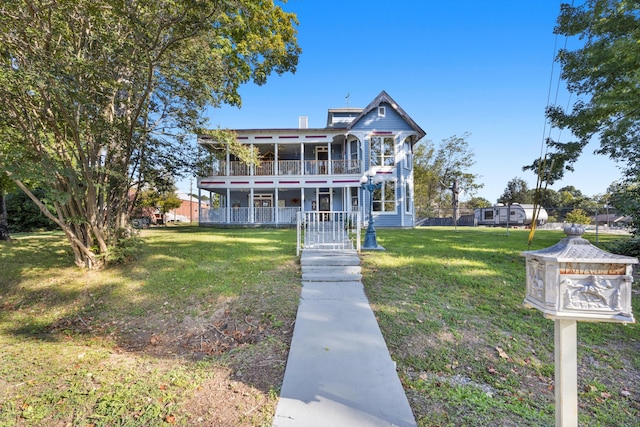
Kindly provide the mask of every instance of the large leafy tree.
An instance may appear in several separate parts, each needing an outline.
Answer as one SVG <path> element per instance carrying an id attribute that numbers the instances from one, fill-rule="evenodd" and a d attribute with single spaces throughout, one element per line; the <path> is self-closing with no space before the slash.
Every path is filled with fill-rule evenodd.
<path id="1" fill-rule="evenodd" d="M 636 232 L 636 237 L 638 237 L 638 230 L 640 230 L 640 180 L 633 182 L 629 180 L 622 182 L 616 182 L 610 185 L 608 189 L 609 196 L 608 201 L 609 205 L 613 206 L 616 212 L 621 215 L 625 215 L 631 217 L 631 226 Z M 636 251 L 640 250 L 640 239 L 636 238 Z"/>
<path id="2" fill-rule="evenodd" d="M 206 106 L 241 105 L 238 87 L 249 80 L 261 86 L 272 73 L 294 72 L 300 52 L 296 39 L 296 16 L 284 11 L 271 0 L 198 0 L 184 1 L 162 0 L 92 0 L 24 1 L 10 0 L 0 7 L 0 99 L 3 106 L 0 131 L 0 166 L 14 181 L 66 235 L 74 251 L 76 264 L 91 268 L 100 267 L 108 252 L 117 244 L 138 191 L 149 178 L 178 174 L 190 165 L 195 143 L 183 135 L 197 132 L 204 124 L 202 113 Z M 31 188 L 46 188 L 46 197 L 54 206 L 50 212 Z"/>
<path id="3" fill-rule="evenodd" d="M 570 109 L 565 109 L 559 106 L 550 106 L 546 112 L 553 125 L 570 131 L 577 138 L 568 142 L 549 140 L 550 154 L 544 159 L 540 159 L 526 167 L 540 172 L 550 182 L 560 179 L 566 171 L 570 171 L 586 145 L 594 138 L 599 140 L 598 154 L 606 155 L 620 163 L 624 171 L 623 188 L 635 188 L 640 181 L 640 72 L 640 2 L 636 0 L 588 0 L 577 6 L 562 4 L 555 31 L 559 35 L 578 39 L 579 48 L 559 50 L 557 58 L 562 68 L 562 77 L 567 83 L 568 90 L 575 95 L 575 101 Z M 631 190 L 627 197 L 633 197 L 635 193 Z"/>
<path id="4" fill-rule="evenodd" d="M 509 205 L 516 203 L 523 204 L 528 204 L 533 203 L 533 197 L 526 181 L 519 177 L 515 177 L 508 182 L 502 195 L 498 198 L 497 202 Z"/>
<path id="5" fill-rule="evenodd" d="M 466 202 L 466 204 L 467 208 L 473 210 L 477 208 L 487 208 L 492 206 L 492 204 L 488 199 L 481 197 L 476 196 L 471 198 Z"/>
<path id="6" fill-rule="evenodd" d="M 439 185 L 438 171 L 434 164 L 436 149 L 431 140 L 425 140 L 418 143 L 414 149 L 414 183 L 415 187 L 414 202 L 416 209 L 416 213 L 418 217 L 425 217 L 434 216 L 434 202 L 440 192 Z"/>
<path id="7" fill-rule="evenodd" d="M 478 182 L 479 176 L 470 172 L 471 167 L 475 164 L 474 154 L 467 140 L 470 134 L 466 133 L 459 137 L 455 135 L 441 141 L 437 149 L 430 140 L 417 145 L 414 155 L 414 175 L 416 204 L 419 216 L 441 216 L 443 212 L 449 212 L 450 207 L 453 211 L 453 217 L 458 218 L 459 194 L 473 195 L 484 185 Z"/>
<path id="8" fill-rule="evenodd" d="M 147 188 L 141 191 L 140 196 L 136 202 L 136 206 L 143 209 L 148 208 L 159 211 L 162 216 L 162 221 L 166 226 L 166 214 L 172 210 L 182 206 L 182 200 L 177 196 L 175 186 L 169 186 L 171 187 Z"/>

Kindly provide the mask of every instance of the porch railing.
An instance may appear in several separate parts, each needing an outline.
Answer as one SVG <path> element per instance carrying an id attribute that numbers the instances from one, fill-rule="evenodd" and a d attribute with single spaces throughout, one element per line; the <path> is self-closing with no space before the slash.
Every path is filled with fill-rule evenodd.
<path id="1" fill-rule="evenodd" d="M 302 248 L 309 248 L 335 250 L 354 249 L 360 252 L 361 228 L 360 213 L 357 211 L 350 212 L 346 211 L 310 211 L 297 213 L 297 239 L 296 252 L 299 255 Z"/>
<path id="2" fill-rule="evenodd" d="M 217 167 L 208 172 L 213 176 L 225 176 L 227 172 L 227 165 L 229 170 L 229 176 L 244 176 L 295 175 L 325 175 L 330 173 L 335 174 L 360 174 L 361 170 L 359 160 L 303 160 L 262 161 L 259 166 L 252 168 L 248 165 L 239 161 L 220 161 Z"/>
<path id="3" fill-rule="evenodd" d="M 296 214 L 300 211 L 300 207 L 237 207 L 227 208 L 223 207 L 221 208 L 202 208 L 200 214 L 200 223 L 205 224 L 234 224 L 238 225 L 247 224 L 295 224 L 296 220 Z"/>

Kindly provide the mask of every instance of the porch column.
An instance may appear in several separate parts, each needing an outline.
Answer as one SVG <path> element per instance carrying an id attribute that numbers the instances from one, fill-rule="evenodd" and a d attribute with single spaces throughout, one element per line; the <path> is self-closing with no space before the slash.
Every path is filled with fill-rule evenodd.
<path id="1" fill-rule="evenodd" d="M 363 137 L 358 139 L 360 148 L 358 151 L 358 158 L 360 165 L 360 174 L 365 173 L 368 169 L 368 168 L 365 164 L 365 158 L 366 160 L 365 153 L 366 140 L 364 136 L 365 135 L 360 135 Z"/>
<path id="2" fill-rule="evenodd" d="M 279 175 L 278 169 L 279 163 L 278 143 L 275 143 L 274 152 L 274 175 Z M 277 189 L 276 192 L 277 194 Z"/>
<path id="3" fill-rule="evenodd" d="M 201 194 L 201 190 L 202 189 L 198 188 L 198 223 L 200 226 L 201 222 L 201 216 L 202 210 L 201 201 L 202 203 Z"/>
<path id="4" fill-rule="evenodd" d="M 302 186 L 300 190 L 301 194 L 301 198 L 300 196 L 301 204 L 301 211 L 304 212 L 305 199 L 304 196 L 304 189 Z"/>
<path id="5" fill-rule="evenodd" d="M 249 208 L 249 222 L 253 224 L 254 222 L 255 224 L 255 217 L 254 196 L 254 190 L 251 186 L 250 191 L 248 204 Z"/>
<path id="6" fill-rule="evenodd" d="M 250 166 L 250 170 L 249 172 L 250 176 L 254 176 L 255 174 L 255 166 L 252 162 Z M 251 151 L 255 150 L 254 149 L 254 143 L 250 144 Z"/>
<path id="7" fill-rule="evenodd" d="M 226 149 L 226 153 L 225 160 L 226 158 L 225 165 L 225 176 L 230 176 L 230 153 L 228 144 L 227 143 Z"/>
<path id="8" fill-rule="evenodd" d="M 230 188 L 226 189 L 225 213 L 226 219 L 225 223 L 230 223 L 231 215 L 230 193 Z"/>
<path id="9" fill-rule="evenodd" d="M 342 211 L 349 212 L 353 209 L 351 209 L 350 200 L 350 188 L 345 186 L 344 188 L 343 186 L 343 207 Z"/>
<path id="10" fill-rule="evenodd" d="M 328 143 L 327 149 L 328 153 L 327 158 L 328 156 L 328 166 L 327 171 L 328 169 L 328 174 L 331 175 L 333 174 L 332 167 L 332 144 L 330 140 Z"/>
<path id="11" fill-rule="evenodd" d="M 401 197 L 400 200 L 399 206 L 397 207 L 401 213 L 401 226 L 403 227 L 405 226 L 406 208 L 407 199 L 408 195 L 406 189 L 406 184 L 404 176 L 403 175 L 400 181 L 400 185 L 402 189 L 400 193 L 400 194 L 405 196 Z"/>
<path id="12" fill-rule="evenodd" d="M 346 159 L 351 159 L 351 149 L 350 144 L 348 140 L 348 134 L 346 134 L 344 135 L 345 139 L 344 148 L 344 152 L 346 156 Z"/>
<path id="13" fill-rule="evenodd" d="M 301 175 L 305 175 L 304 160 L 304 144 L 302 141 L 300 144 L 300 155 L 301 171 Z"/>
<path id="14" fill-rule="evenodd" d="M 275 224 L 278 225 L 279 221 L 279 189 L 280 188 L 276 187 L 274 192 L 275 194 L 275 204 L 274 208 L 275 216 L 274 214 Z M 277 147 L 276 149 L 276 158 L 277 156 Z"/>

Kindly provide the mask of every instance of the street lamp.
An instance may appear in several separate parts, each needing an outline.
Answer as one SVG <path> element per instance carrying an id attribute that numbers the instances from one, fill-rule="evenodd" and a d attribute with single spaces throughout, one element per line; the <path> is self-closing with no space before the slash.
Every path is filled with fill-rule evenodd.
<path id="1" fill-rule="evenodd" d="M 373 192 L 382 187 L 382 182 L 383 180 L 381 176 L 376 176 L 376 172 L 373 170 L 368 170 L 360 180 L 361 185 L 361 189 L 369 191 L 369 219 L 364 242 L 362 249 L 369 250 L 384 250 L 384 247 L 378 246 L 376 238 L 376 232 L 374 227 L 373 212 Z"/>

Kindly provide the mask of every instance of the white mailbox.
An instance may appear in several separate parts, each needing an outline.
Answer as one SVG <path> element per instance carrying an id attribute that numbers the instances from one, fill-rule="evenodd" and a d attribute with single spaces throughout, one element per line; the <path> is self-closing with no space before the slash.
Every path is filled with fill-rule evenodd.
<path id="1" fill-rule="evenodd" d="M 526 290 L 525 305 L 542 311 L 546 317 L 553 319 L 571 319 L 581 321 L 601 321 L 627 323 L 635 323 L 632 311 L 631 293 L 633 278 L 631 265 L 639 263 L 637 258 L 609 253 L 594 246 L 587 240 L 581 237 L 584 231 L 582 227 L 573 225 L 564 229 L 567 236 L 555 245 L 545 249 L 534 251 L 526 251 L 522 253 L 526 258 Z"/>

